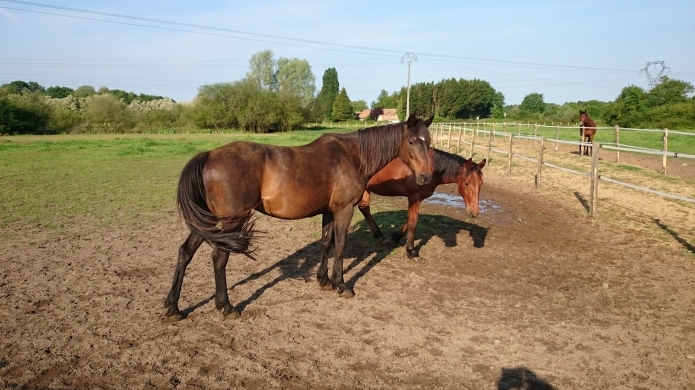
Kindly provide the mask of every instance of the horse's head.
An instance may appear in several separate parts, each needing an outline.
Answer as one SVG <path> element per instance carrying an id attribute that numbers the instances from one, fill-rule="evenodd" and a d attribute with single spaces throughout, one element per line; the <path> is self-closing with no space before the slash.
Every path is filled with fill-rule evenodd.
<path id="1" fill-rule="evenodd" d="M 483 178 L 482 169 L 486 163 L 486 159 L 484 159 L 479 163 L 475 163 L 472 159 L 468 159 L 461 169 L 458 180 L 458 188 L 459 194 L 463 197 L 466 207 L 466 211 L 468 215 L 475 218 L 479 213 L 479 198 L 480 190 L 483 184 Z"/>
<path id="2" fill-rule="evenodd" d="M 430 154 L 429 147 L 431 143 L 431 136 L 428 128 L 433 120 L 433 116 L 426 120 L 417 117 L 414 113 L 407 120 L 404 127 L 404 133 L 403 138 L 399 152 L 399 156 L 406 165 L 414 172 L 416 183 L 422 185 L 429 183 L 432 178 L 433 163 Z"/>
<path id="3" fill-rule="evenodd" d="M 585 120 L 589 118 L 588 114 L 586 110 L 580 110 L 580 116 L 579 114 L 580 122 L 580 126 L 584 126 L 584 124 Z"/>

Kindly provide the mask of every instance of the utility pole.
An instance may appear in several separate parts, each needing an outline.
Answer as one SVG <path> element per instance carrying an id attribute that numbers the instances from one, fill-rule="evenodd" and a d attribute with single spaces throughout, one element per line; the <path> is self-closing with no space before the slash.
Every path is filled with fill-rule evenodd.
<path id="1" fill-rule="evenodd" d="M 410 89 L 410 70 L 411 62 L 413 61 L 417 62 L 417 57 L 414 53 L 410 52 L 407 52 L 402 58 L 401 63 L 403 63 L 407 62 L 408 66 L 407 87 L 407 92 L 406 115 L 406 121 L 409 116 L 409 111 Z"/>
<path id="2" fill-rule="evenodd" d="M 660 82 L 660 78 L 662 77 L 665 70 L 668 69 L 670 74 L 670 68 L 665 66 L 665 61 L 656 61 L 652 62 L 647 62 L 646 67 L 640 70 L 640 75 L 644 71 L 647 77 L 649 89 L 651 89 Z M 658 70 L 658 74 L 654 75 L 650 74 L 650 66 L 654 67 L 653 71 Z M 658 65 L 662 66 L 660 70 L 656 69 Z"/>

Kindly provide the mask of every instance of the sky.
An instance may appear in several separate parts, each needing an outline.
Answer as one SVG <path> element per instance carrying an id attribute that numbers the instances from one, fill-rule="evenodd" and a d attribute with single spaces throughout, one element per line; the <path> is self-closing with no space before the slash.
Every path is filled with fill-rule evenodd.
<path id="1" fill-rule="evenodd" d="M 407 84 L 407 66 L 401 59 L 409 51 L 418 57 L 411 65 L 410 83 L 439 81 L 446 78 L 483 79 L 504 94 L 506 104 L 519 104 L 528 93 L 541 93 L 548 104 L 592 100 L 613 101 L 626 85 L 648 86 L 646 74 L 639 71 L 652 61 L 665 61 L 665 75 L 695 84 L 695 0 L 630 1 L 410 1 L 334 1 L 330 0 L 226 1 L 48 1 L 37 2 L 0 0 L 0 84 L 16 80 L 35 81 L 46 87 L 56 85 L 72 87 L 88 85 L 170 97 L 178 101 L 192 101 L 201 85 L 240 80 L 245 76 L 251 55 L 269 48 L 276 57 L 307 59 L 312 67 L 318 92 L 325 69 L 334 67 L 351 100 L 375 101 L 381 90 L 394 92 Z M 660 65 L 649 67 L 651 75 L 660 73 Z"/>

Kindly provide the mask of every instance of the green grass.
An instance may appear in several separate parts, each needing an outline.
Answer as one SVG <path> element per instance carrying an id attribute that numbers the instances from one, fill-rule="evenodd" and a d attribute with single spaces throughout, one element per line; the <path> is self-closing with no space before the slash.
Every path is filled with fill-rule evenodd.
<path id="1" fill-rule="evenodd" d="M 105 225 L 122 226 L 143 226 L 175 212 L 175 189 L 181 169 L 192 156 L 201 151 L 209 150 L 235 140 L 245 140 L 277 145 L 292 146 L 306 144 L 324 133 L 335 129 L 309 130 L 288 133 L 261 135 L 242 133 L 204 135 L 85 135 L 19 136 L 0 139 L 0 210 L 0 226 L 18 223 L 60 228 L 72 222 L 75 217 L 90 218 Z"/>

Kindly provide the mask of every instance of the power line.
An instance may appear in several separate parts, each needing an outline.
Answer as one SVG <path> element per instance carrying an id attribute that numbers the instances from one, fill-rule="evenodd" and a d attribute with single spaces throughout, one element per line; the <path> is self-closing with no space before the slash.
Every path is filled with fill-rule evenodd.
<path id="1" fill-rule="evenodd" d="M 396 57 L 395 53 L 402 53 L 402 51 L 390 49 L 344 44 L 257 33 L 211 26 L 170 21 L 89 10 L 16 0 L 0 0 L 0 1 L 59 10 L 118 18 L 155 23 L 225 32 L 256 37 L 259 39 L 245 37 L 217 34 L 142 24 L 130 23 L 46 12 L 8 7 L 0 7 L 13 10 L 103 22 L 191 33 L 278 44 L 310 48 L 322 50 L 328 50 L 388 57 Z M 490 65 L 494 64 L 502 66 L 526 67 L 544 69 L 553 69 L 569 71 L 607 72 L 616 72 L 616 69 L 606 68 L 597 68 L 567 65 L 489 59 L 431 53 L 420 53 L 421 56 L 473 62 Z M 337 49 L 336 48 L 359 50 L 367 51 L 368 53 Z M 286 42 L 270 41 L 259 38 L 279 39 Z M 309 46 L 305 44 L 321 45 L 321 47 Z M 389 55 L 382 53 L 394 53 Z M 299 42 L 294 44 L 289 42 Z"/>

